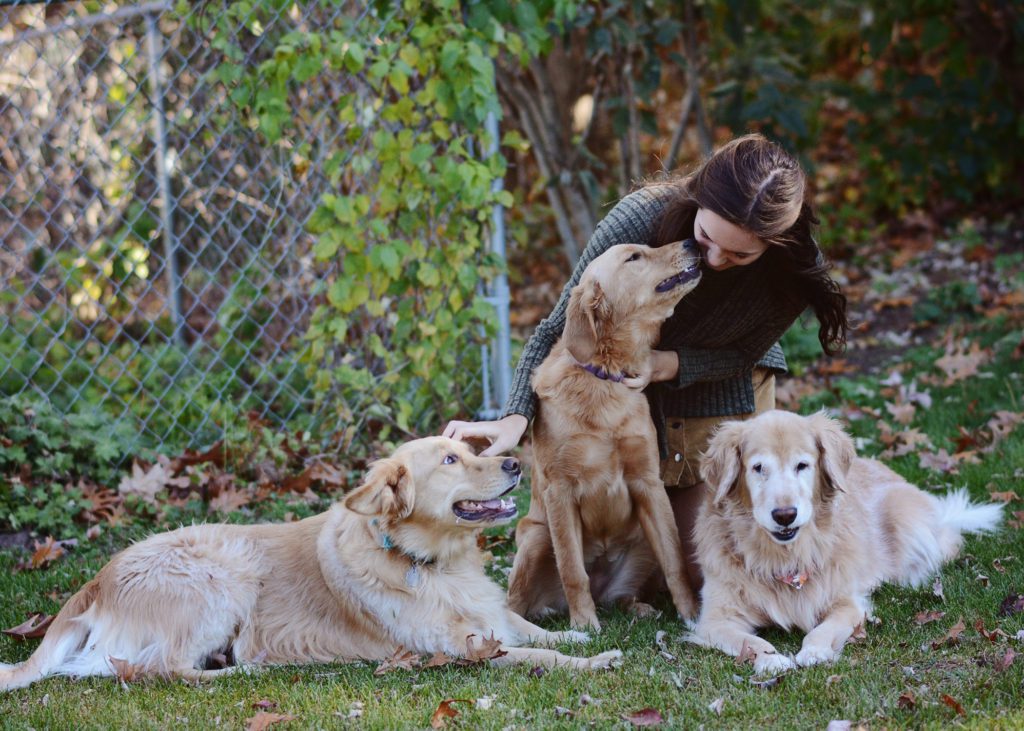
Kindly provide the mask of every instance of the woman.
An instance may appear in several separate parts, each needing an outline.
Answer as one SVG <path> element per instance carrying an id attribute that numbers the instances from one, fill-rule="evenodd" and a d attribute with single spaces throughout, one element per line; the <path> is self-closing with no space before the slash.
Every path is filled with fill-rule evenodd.
<path id="1" fill-rule="evenodd" d="M 774 376 L 787 368 L 778 340 L 806 308 L 812 308 L 819 322 L 819 342 L 829 356 L 843 347 L 848 326 L 846 299 L 829 275 L 811 229 L 818 222 L 805 198 L 806 178 L 797 161 L 778 145 L 759 135 L 746 135 L 727 144 L 712 155 L 696 172 L 680 179 L 648 185 L 623 198 L 597 227 L 551 315 L 539 324 L 521 356 L 503 416 L 495 422 L 450 422 L 443 434 L 454 438 L 483 437 L 492 441 L 484 455 L 505 453 L 520 441 L 536 408 L 529 378 L 562 333 L 569 294 L 589 262 L 613 245 L 629 242 L 657 246 L 693 237 L 702 251 L 702 280 L 663 325 L 659 349 L 652 352 L 644 371 L 623 382 L 628 388 L 646 388 L 658 434 L 665 487 L 689 487 L 700 482 L 698 460 L 715 426 L 723 421 L 747 418 L 774 407 Z M 677 513 L 691 513 L 690 506 L 676 505 Z"/>

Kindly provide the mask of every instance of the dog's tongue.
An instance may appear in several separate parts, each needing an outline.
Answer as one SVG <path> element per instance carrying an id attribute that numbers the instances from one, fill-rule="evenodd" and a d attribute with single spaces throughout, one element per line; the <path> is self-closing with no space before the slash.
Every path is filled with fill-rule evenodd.
<path id="1" fill-rule="evenodd" d="M 477 503 L 482 507 L 489 509 L 499 509 L 503 507 L 503 499 L 497 498 Z"/>

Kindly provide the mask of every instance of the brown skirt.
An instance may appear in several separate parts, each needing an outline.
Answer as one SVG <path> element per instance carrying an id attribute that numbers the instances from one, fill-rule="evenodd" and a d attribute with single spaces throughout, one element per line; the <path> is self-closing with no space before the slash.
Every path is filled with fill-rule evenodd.
<path id="1" fill-rule="evenodd" d="M 681 487 L 690 487 L 700 482 L 699 464 L 700 456 L 706 449 L 713 431 L 723 422 L 737 420 L 747 420 L 765 411 L 775 409 L 775 375 L 770 369 L 754 368 L 753 373 L 755 408 L 754 413 L 710 417 L 684 418 L 667 417 L 666 426 L 669 454 L 668 459 L 661 461 L 661 476 L 666 488 Z"/>

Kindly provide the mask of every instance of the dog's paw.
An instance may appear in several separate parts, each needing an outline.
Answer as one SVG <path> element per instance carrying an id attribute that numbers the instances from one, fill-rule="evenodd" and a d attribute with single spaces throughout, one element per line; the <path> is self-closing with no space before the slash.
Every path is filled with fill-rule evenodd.
<path id="1" fill-rule="evenodd" d="M 588 670 L 599 670 L 608 669 L 616 665 L 623 658 L 623 653 L 619 650 L 610 650 L 588 658 Z"/>
<path id="2" fill-rule="evenodd" d="M 763 652 L 758 652 L 753 664 L 754 670 L 756 675 L 777 674 L 796 668 L 796 664 L 786 655 L 781 654 L 777 652 Z"/>
<path id="3" fill-rule="evenodd" d="M 570 623 L 573 628 L 581 629 L 588 629 L 595 633 L 600 632 L 601 626 L 596 614 L 588 613 L 571 616 Z"/>
<path id="4" fill-rule="evenodd" d="M 558 633 L 561 635 L 560 641 L 577 643 L 582 643 L 589 642 L 591 638 L 589 633 L 573 630 Z"/>
<path id="5" fill-rule="evenodd" d="M 802 667 L 834 661 L 838 657 L 838 653 L 834 652 L 831 647 L 812 645 L 803 647 L 795 657 L 796 663 Z"/>

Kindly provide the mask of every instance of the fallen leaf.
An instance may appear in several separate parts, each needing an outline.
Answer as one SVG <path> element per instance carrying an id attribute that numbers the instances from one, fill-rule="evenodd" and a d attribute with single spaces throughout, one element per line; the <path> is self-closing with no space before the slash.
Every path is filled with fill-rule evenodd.
<path id="1" fill-rule="evenodd" d="M 534 678 L 541 678 L 546 674 L 546 670 L 541 666 L 535 666 L 530 669 L 528 675 Z"/>
<path id="2" fill-rule="evenodd" d="M 27 620 L 18 626 L 2 630 L 3 633 L 19 640 L 30 639 L 38 639 L 43 637 L 56 615 L 50 615 L 43 613 L 33 613 Z"/>
<path id="3" fill-rule="evenodd" d="M 854 644 L 867 638 L 864 622 L 860 622 L 856 626 L 850 636 L 848 643 Z"/>
<path id="4" fill-rule="evenodd" d="M 916 408 L 914 404 L 910 403 L 906 403 L 896 404 L 886 403 L 885 406 L 887 410 L 892 416 L 895 421 L 900 424 L 905 426 L 911 423 L 916 413 Z"/>
<path id="5" fill-rule="evenodd" d="M 664 719 L 658 710 L 651 708 L 645 708 L 627 715 L 621 717 L 637 727 L 656 726 L 663 723 Z"/>
<path id="6" fill-rule="evenodd" d="M 923 611 L 918 613 L 914 616 L 914 620 L 918 625 L 922 625 L 940 620 L 945 616 L 945 612 L 939 611 Z"/>
<path id="7" fill-rule="evenodd" d="M 897 700 L 897 707 L 906 710 L 913 710 L 916 706 L 916 699 L 913 693 L 908 690 L 900 695 Z"/>
<path id="8" fill-rule="evenodd" d="M 935 365 L 947 376 L 944 385 L 948 386 L 978 374 L 980 366 L 988 361 L 988 353 L 976 342 L 972 342 L 967 350 L 960 346 L 953 347 L 947 346 L 946 354 L 935 361 Z"/>
<path id="9" fill-rule="evenodd" d="M 507 651 L 501 649 L 501 641 L 495 638 L 492 630 L 491 638 L 481 638 L 479 642 L 475 645 L 470 639 L 476 635 L 468 635 L 466 639 L 467 647 L 467 651 L 464 658 L 465 662 L 473 664 L 501 657 L 507 655 Z"/>
<path id="10" fill-rule="evenodd" d="M 955 710 L 958 715 L 966 715 L 965 711 L 961 704 L 949 695 L 947 694 L 942 694 L 941 699 L 944 703 Z"/>
<path id="11" fill-rule="evenodd" d="M 838 674 L 829 675 L 826 679 L 826 686 L 831 685 L 840 682 L 843 678 L 843 676 Z"/>
<path id="12" fill-rule="evenodd" d="M 941 639 L 936 641 L 932 642 L 931 646 L 933 650 L 947 644 L 952 645 L 958 643 L 961 634 L 965 631 L 966 627 L 962 618 L 958 622 L 953 625 Z"/>
<path id="13" fill-rule="evenodd" d="M 764 690 L 771 690 L 778 686 L 781 682 L 783 676 L 778 676 L 762 680 L 756 680 L 752 678 L 749 680 L 750 684 L 759 689 Z"/>
<path id="14" fill-rule="evenodd" d="M 938 577 L 934 580 L 932 589 L 935 596 L 939 598 L 944 602 L 945 600 L 944 592 L 944 588 L 940 578 Z"/>
<path id="15" fill-rule="evenodd" d="M 850 731 L 852 727 L 852 723 L 848 720 L 832 720 L 827 724 L 826 731 Z"/>
<path id="16" fill-rule="evenodd" d="M 1011 666 L 1015 660 L 1016 654 L 1012 648 L 1007 648 L 1006 652 L 1003 657 L 996 661 L 993 666 L 996 672 L 1003 672 Z"/>
<path id="17" fill-rule="evenodd" d="M 999 573 L 1005 573 L 1006 569 L 1003 565 L 1001 560 L 999 558 L 995 558 L 992 562 L 992 566 L 994 570 L 995 570 Z"/>
<path id="18" fill-rule="evenodd" d="M 712 711 L 717 715 L 721 715 L 723 710 L 725 701 L 724 697 L 720 697 L 712 701 L 708 706 L 708 710 Z"/>
<path id="19" fill-rule="evenodd" d="M 246 720 L 246 731 L 263 731 L 273 725 L 296 720 L 296 716 L 285 714 L 272 713 L 261 711 L 254 716 Z"/>
<path id="20" fill-rule="evenodd" d="M 483 696 L 483 697 L 476 699 L 476 707 L 481 710 L 490 710 L 493 706 L 496 697 L 492 696 Z"/>
<path id="21" fill-rule="evenodd" d="M 432 716 L 430 724 L 433 729 L 440 729 L 446 726 L 448 718 L 455 718 L 460 713 L 451 706 L 455 703 L 463 703 L 472 704 L 475 702 L 471 699 L 447 699 L 440 702 Z"/>
<path id="22" fill-rule="evenodd" d="M 1024 611 L 1024 595 L 1018 594 L 1010 594 L 1000 603 L 999 616 L 1007 616 Z"/>
<path id="23" fill-rule="evenodd" d="M 919 456 L 919 467 L 926 469 L 930 469 L 946 473 L 954 474 L 958 473 L 958 461 L 955 456 L 948 453 L 945 448 L 941 448 L 938 452 L 934 453 L 928 452 L 922 452 Z"/>
<path id="24" fill-rule="evenodd" d="M 1011 491 L 993 492 L 988 493 L 993 501 L 1000 501 L 1005 504 L 1013 501 L 1020 500 L 1019 496 L 1015 491 L 1009 490 Z"/>
<path id="25" fill-rule="evenodd" d="M 47 567 L 53 562 L 62 557 L 66 552 L 64 548 L 64 541 L 55 541 L 52 536 L 48 536 L 43 542 L 35 541 L 35 549 L 31 557 L 28 561 L 17 564 L 16 568 L 20 570 L 36 570 Z"/>
<path id="26" fill-rule="evenodd" d="M 122 496 L 133 495 L 150 504 L 156 505 L 156 497 L 167 485 L 186 486 L 190 481 L 186 478 L 174 478 L 164 465 L 158 462 L 152 465 L 148 470 L 143 468 L 138 461 L 133 461 L 131 475 L 126 475 L 118 485 L 118 491 Z"/>
<path id="27" fill-rule="evenodd" d="M 116 677 L 121 683 L 130 683 L 143 677 L 145 673 L 142 667 L 138 665 L 132 664 L 126 660 L 110 657 L 109 661 Z"/>
<path id="28" fill-rule="evenodd" d="M 989 576 L 982 574 L 978 574 L 975 579 L 979 582 L 986 588 L 989 584 Z"/>
<path id="29" fill-rule="evenodd" d="M 751 648 L 746 640 L 744 640 L 739 654 L 734 660 L 734 664 L 737 666 L 741 666 L 747 664 L 753 664 L 758 654 Z"/>
<path id="30" fill-rule="evenodd" d="M 1009 637 L 1002 629 L 998 628 L 991 631 L 986 630 L 983 620 L 977 619 L 974 625 L 975 630 L 983 637 L 992 643 L 996 642 L 999 637 Z"/>
<path id="31" fill-rule="evenodd" d="M 248 504 L 252 501 L 252 496 L 248 490 L 229 487 L 222 490 L 213 498 L 208 502 L 208 510 L 211 512 L 219 512 L 225 514 L 231 513 Z"/>
<path id="32" fill-rule="evenodd" d="M 456 659 L 441 651 L 436 652 L 421 666 L 425 668 L 439 667 L 450 664 Z"/>
<path id="33" fill-rule="evenodd" d="M 420 656 L 416 653 L 405 650 L 404 646 L 399 646 L 392 655 L 381 662 L 375 670 L 374 675 L 379 676 L 396 669 L 411 670 L 420 663 Z"/>
<path id="34" fill-rule="evenodd" d="M 258 700 L 252 704 L 252 708 L 260 710 L 269 710 L 278 706 L 276 702 L 268 700 Z"/>

